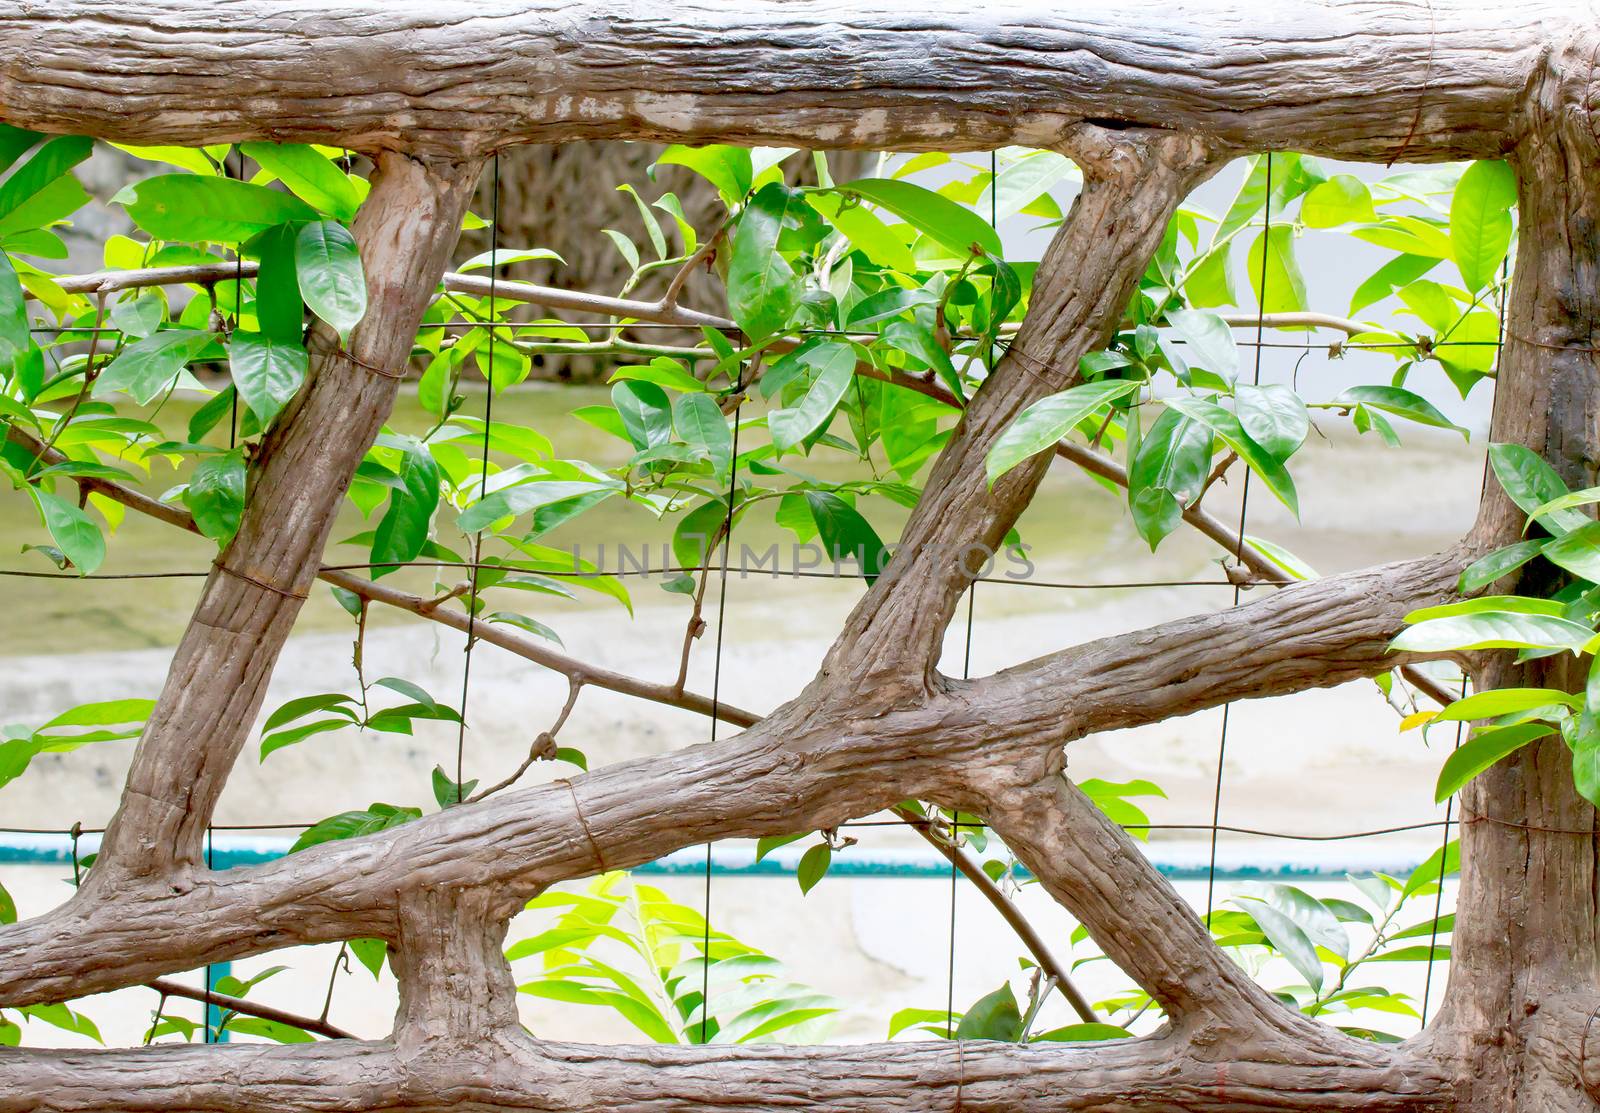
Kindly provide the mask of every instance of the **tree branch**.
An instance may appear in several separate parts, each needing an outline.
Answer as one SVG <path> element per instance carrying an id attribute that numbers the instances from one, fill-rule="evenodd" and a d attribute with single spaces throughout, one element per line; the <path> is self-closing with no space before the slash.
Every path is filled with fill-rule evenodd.
<path id="1" fill-rule="evenodd" d="M 1183 129 L 1251 149 L 1284 148 L 1379 161 L 1498 157 L 1518 133 L 1521 100 L 1549 43 L 1573 34 L 1585 17 L 1561 6 L 1532 3 L 1481 11 L 1472 5 L 1390 8 L 1291 0 L 1270 11 L 1238 0 L 1210 7 L 1204 20 L 1162 5 L 1095 4 L 999 11 L 976 0 L 946 0 L 936 21 L 915 0 L 885 0 L 870 11 L 776 0 L 683 4 L 664 22 L 606 2 L 490 8 L 454 1 L 425 11 L 404 6 L 304 11 L 261 0 L 235 0 L 224 21 L 204 0 L 146 0 L 118 5 L 114 20 L 93 0 L 61 0 L 0 21 L 0 58 L 9 79 L 0 95 L 0 117 L 19 126 L 137 143 L 193 146 L 247 140 L 316 143 L 356 150 L 475 156 L 515 143 L 615 139 L 827 148 L 988 150 L 1008 145 L 1055 146 L 1079 121 L 1112 119 L 1121 128 Z M 1410 126 L 1421 104 L 1427 126 Z"/>
<path id="2" fill-rule="evenodd" d="M 271 1021 L 322 1035 L 330 1039 L 356 1039 L 352 1034 L 321 1019 L 300 1016 L 268 1005 L 185 985 L 168 979 L 158 978 L 147 983 L 148 987 L 168 997 L 178 997 L 215 1006 L 220 1009 Z"/>

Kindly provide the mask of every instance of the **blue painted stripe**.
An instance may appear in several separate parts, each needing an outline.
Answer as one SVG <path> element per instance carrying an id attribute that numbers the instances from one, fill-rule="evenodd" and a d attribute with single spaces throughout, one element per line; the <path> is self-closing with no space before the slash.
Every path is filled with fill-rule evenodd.
<path id="1" fill-rule="evenodd" d="M 1304 854 L 1296 857 L 1264 855 L 1259 846 L 1229 848 L 1220 856 L 1216 875 L 1219 880 L 1342 880 L 1348 873 L 1363 874 L 1379 871 L 1405 877 L 1425 857 L 1404 847 L 1372 853 Z M 933 850 L 866 850 L 856 847 L 835 854 L 829 871 L 833 876 L 868 878 L 948 878 L 952 867 Z M 757 863 L 749 846 L 733 845 L 714 849 L 711 869 L 714 876 L 745 877 L 792 877 L 806 845 L 805 841 L 780 848 Z M 216 868 L 225 869 L 260 864 L 284 857 L 293 841 L 286 837 L 216 835 L 212 856 Z M 12 835 L 0 840 L 0 864 L 72 864 L 72 841 L 68 835 Z M 1203 880 L 1209 875 L 1207 848 L 1199 843 L 1157 843 L 1143 846 L 1158 870 L 1172 880 Z M 635 874 L 664 876 L 703 874 L 705 867 L 704 849 L 687 848 L 636 868 Z M 80 857 L 98 850 L 98 836 L 84 835 L 78 843 Z M 1018 877 L 1030 876 L 1018 866 Z"/>

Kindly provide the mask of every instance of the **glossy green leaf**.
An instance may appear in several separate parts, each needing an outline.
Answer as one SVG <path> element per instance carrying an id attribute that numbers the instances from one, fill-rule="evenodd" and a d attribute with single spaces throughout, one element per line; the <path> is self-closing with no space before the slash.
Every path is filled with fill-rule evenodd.
<path id="1" fill-rule="evenodd" d="M 1130 1038 L 1133 1034 L 1125 1028 L 1116 1025 L 1096 1022 L 1071 1024 L 1039 1033 L 1030 1037 L 1030 1042 L 1056 1042 L 1081 1043 Z"/>
<path id="2" fill-rule="evenodd" d="M 1538 739 L 1555 733 L 1555 728 L 1543 723 L 1523 723 L 1478 732 L 1454 751 L 1445 761 L 1436 784 L 1436 802 L 1442 802 L 1459 790 L 1472 779 L 1510 754 Z"/>
<path id="3" fill-rule="evenodd" d="M 1544 505 L 1569 493 L 1568 488 L 1547 462 L 1527 447 L 1518 443 L 1490 444 L 1488 454 L 1493 472 L 1506 493 L 1523 511 L 1532 515 Z M 1552 532 L 1558 534 L 1583 527 L 1593 520 L 1575 509 L 1565 509 L 1538 516 L 1538 520 Z"/>
<path id="4" fill-rule="evenodd" d="M 1600 582 L 1600 522 L 1590 520 L 1586 524 L 1544 544 L 1541 554 L 1548 560 L 1560 567 L 1590 582 Z"/>
<path id="5" fill-rule="evenodd" d="M 1286 224 L 1276 224 L 1256 238 L 1249 251 L 1246 263 L 1249 278 L 1258 304 L 1264 313 L 1297 312 L 1307 309 L 1305 283 L 1296 258 L 1294 228 Z"/>
<path id="6" fill-rule="evenodd" d="M 46 527 L 56 545 L 81 575 L 91 575 L 99 568 L 106 555 L 105 541 L 98 526 L 76 505 L 52 493 L 30 486 L 28 490 L 34 500 Z"/>
<path id="7" fill-rule="evenodd" d="M 1270 384 L 1263 386 L 1241 383 L 1235 389 L 1235 402 L 1238 419 L 1246 434 L 1276 460 L 1285 461 L 1303 445 L 1310 428 L 1309 416 L 1305 404 L 1291 387 L 1281 384 Z"/>
<path id="8" fill-rule="evenodd" d="M 82 136 L 58 136 L 48 140 L 0 185 L 0 236 L 26 228 L 37 228 L 67 215 L 88 202 L 89 197 L 75 178 L 69 177 L 72 168 L 90 157 L 93 147 L 92 139 Z"/>
<path id="9" fill-rule="evenodd" d="M 32 346 L 23 289 L 11 260 L 4 252 L 0 252 L 0 382 L 15 360 Z"/>
<path id="10" fill-rule="evenodd" d="M 542 480 L 525 483 L 495 491 L 466 509 L 458 520 L 458 528 L 464 533 L 470 534 L 486 528 L 503 518 L 519 516 L 542 507 L 599 492 L 616 493 L 620 488 L 589 481 Z"/>
<path id="11" fill-rule="evenodd" d="M 858 250 L 874 263 L 900 273 L 913 274 L 918 270 L 915 258 L 906 242 L 864 205 L 847 205 L 841 196 L 823 193 L 810 193 L 805 199 Z"/>
<path id="12" fill-rule="evenodd" d="M 1238 350 L 1232 330 L 1217 313 L 1193 309 L 1180 309 L 1167 312 L 1167 321 L 1187 343 L 1186 358 L 1191 365 L 1204 368 L 1231 382 L 1238 370 Z"/>
<path id="13" fill-rule="evenodd" d="M 1545 542 L 1541 540 L 1528 540 L 1497 549 L 1476 560 L 1463 571 L 1458 582 L 1458 591 L 1462 594 L 1470 594 L 1491 584 L 1514 571 L 1541 553 Z"/>
<path id="14" fill-rule="evenodd" d="M 124 391 L 140 405 L 148 405 L 170 386 L 184 367 L 214 342 L 210 332 L 188 329 L 162 330 L 149 337 L 127 346 L 102 370 L 96 381 L 93 393 L 96 398 L 103 398 Z"/>
<path id="15" fill-rule="evenodd" d="M 822 878 L 828 870 L 831 863 L 832 853 L 830 846 L 825 842 L 808 848 L 799 861 L 797 868 L 797 878 L 802 894 L 808 893 Z"/>
<path id="16" fill-rule="evenodd" d="M 432 519 L 440 500 L 440 470 L 434 457 L 425 444 L 413 438 L 404 438 L 397 485 L 391 490 L 387 508 L 374 533 L 370 559 L 375 567 L 370 570 L 374 580 L 396 569 L 392 566 L 414 560 L 421 554 L 428 540 Z"/>
<path id="17" fill-rule="evenodd" d="M 1428 426 L 1453 430 L 1462 434 L 1464 439 L 1468 439 L 1468 430 L 1455 424 L 1422 396 L 1403 388 L 1384 385 L 1364 385 L 1347 388 L 1334 401 L 1339 404 L 1364 405 Z"/>
<path id="18" fill-rule="evenodd" d="M 673 420 L 678 434 L 690 445 L 704 449 L 711 459 L 714 476 L 727 476 L 732 463 L 733 441 L 727 419 L 714 399 L 706 393 L 680 394 L 673 402 Z"/>
<path id="19" fill-rule="evenodd" d="M 296 276 L 303 300 L 313 313 L 334 328 L 344 342 L 348 342 L 351 330 L 364 317 L 367 307 L 367 287 L 357 244 L 349 231 L 337 222 L 317 220 L 306 224 L 296 233 L 295 252 Z"/>
<path id="20" fill-rule="evenodd" d="M 1249 900 L 1239 902 L 1248 912 L 1274 947 L 1306 980 L 1313 989 L 1320 989 L 1323 981 L 1322 963 L 1316 952 L 1315 946 L 1304 929 L 1289 916 L 1263 901 Z"/>
<path id="21" fill-rule="evenodd" d="M 1302 221 L 1310 228 L 1331 228 L 1348 223 L 1376 221 L 1377 217 L 1369 189 L 1360 179 L 1348 174 L 1336 174 L 1309 191 L 1302 202 L 1300 213 Z"/>
<path id="22" fill-rule="evenodd" d="M 282 339 L 243 330 L 235 330 L 229 340 L 228 346 L 233 382 L 239 394 L 263 427 L 268 426 L 304 383 L 308 368 L 308 354 L 298 339 Z"/>
<path id="23" fill-rule="evenodd" d="M 611 392 L 612 401 L 627 438 L 640 450 L 668 443 L 672 437 L 672 408 L 666 392 L 654 383 L 630 380 L 614 383 Z"/>
<path id="24" fill-rule="evenodd" d="M 1022 1019 L 1016 998 L 1007 982 L 996 990 L 982 997 L 963 1014 L 954 1036 L 960 1040 L 987 1040 L 1014 1042 L 1022 1037 Z"/>
<path id="25" fill-rule="evenodd" d="M 973 253 L 974 246 L 991 256 L 1003 256 L 1004 252 L 997 232 L 981 217 L 970 209 L 937 193 L 907 181 L 881 178 L 863 178 L 839 185 L 836 189 L 845 194 L 854 194 L 893 213 L 929 237 L 948 248 L 956 258 L 965 259 Z"/>
<path id="26" fill-rule="evenodd" d="M 812 349 L 807 361 L 813 371 L 811 380 L 800 399 L 792 406 L 772 410 L 768 417 L 768 425 L 774 446 L 782 450 L 787 450 L 799 444 L 825 425 L 843 398 L 853 379 L 856 362 L 855 350 L 852 345 L 842 342 L 827 342 Z"/>
<path id="27" fill-rule="evenodd" d="M 1391 643 L 1392 649 L 1428 653 L 1462 650 L 1503 648 L 1568 650 L 1577 654 L 1593 635 L 1593 631 L 1574 622 L 1548 615 L 1484 612 L 1423 620 L 1405 630 Z"/>
<path id="28" fill-rule="evenodd" d="M 1208 426 L 1174 409 L 1164 408 L 1150 430 L 1140 441 L 1129 471 L 1129 504 L 1136 529 L 1154 551 L 1161 541 L 1178 527 L 1182 512 L 1201 492 L 1210 470 L 1214 436 Z"/>
<path id="29" fill-rule="evenodd" d="M 1113 379 L 1081 384 L 1043 398 L 1024 409 L 995 441 L 985 456 L 985 468 L 990 487 L 1003 475 L 1032 456 L 1049 449 L 1081 421 L 1104 405 L 1133 393 L 1142 385 L 1138 380 Z"/>
<path id="30" fill-rule="evenodd" d="M 246 472 L 243 450 L 232 451 L 203 457 L 197 465 L 183 495 L 183 499 L 202 534 L 225 546 L 237 531 L 245 504 Z"/>
<path id="31" fill-rule="evenodd" d="M 317 211 L 292 194 L 232 179 L 204 177 L 192 174 L 154 176 L 126 187 L 112 199 L 125 205 L 132 221 L 157 240 L 238 243 L 270 227 L 294 220 L 318 221 Z"/>
<path id="32" fill-rule="evenodd" d="M 1165 400 L 1167 405 L 1206 425 L 1256 473 L 1273 493 L 1298 517 L 1299 510 L 1297 493 L 1292 479 L 1281 463 L 1252 439 L 1245 431 L 1238 417 L 1215 403 L 1191 396 L 1176 396 Z"/>
<path id="33" fill-rule="evenodd" d="M 240 148 L 244 155 L 254 160 L 265 170 L 277 178 L 297 196 L 337 220 L 347 222 L 353 218 L 362 198 L 356 185 L 333 161 L 309 145 L 289 144 L 245 143 Z"/>
<path id="34" fill-rule="evenodd" d="M 689 168 L 712 183 L 730 207 L 738 202 L 751 188 L 754 173 L 750 149 L 726 145 L 711 145 L 703 147 L 673 145 L 666 148 L 658 158 L 656 165 L 679 165 Z"/>
<path id="35" fill-rule="evenodd" d="M 304 832 L 289 849 L 291 853 L 322 843 L 352 838 L 387 830 L 421 817 L 421 809 L 374 803 L 368 809 L 347 811 L 320 821 Z"/>
<path id="36" fill-rule="evenodd" d="M 803 195 L 779 182 L 764 186 L 746 205 L 734 235 L 727 279 L 729 309 L 734 321 L 753 342 L 763 341 L 787 325 L 800 303 L 803 285 L 787 259 L 777 249 L 778 239 L 795 206 L 803 206 Z"/>
<path id="37" fill-rule="evenodd" d="M 1497 160 L 1475 162 L 1462 174 L 1453 197 L 1450 210 L 1450 242 L 1453 255 L 1468 292 L 1477 293 L 1490 284 L 1506 255 L 1512 235 L 1511 211 L 1517 202 L 1516 176 L 1507 163 Z"/>
<path id="38" fill-rule="evenodd" d="M 1575 709 L 1581 706 L 1581 701 L 1571 694 L 1553 689 L 1506 688 L 1488 690 L 1454 701 L 1434 717 L 1434 722 L 1457 721 L 1472 721 L 1557 705 L 1569 706 Z"/>
<path id="39" fill-rule="evenodd" d="M 821 491 L 805 491 L 805 497 L 818 531 L 819 538 L 830 559 L 837 554 L 841 560 L 855 560 L 868 584 L 872 583 L 887 562 L 888 555 L 876 532 L 861 514 L 837 495 Z"/>

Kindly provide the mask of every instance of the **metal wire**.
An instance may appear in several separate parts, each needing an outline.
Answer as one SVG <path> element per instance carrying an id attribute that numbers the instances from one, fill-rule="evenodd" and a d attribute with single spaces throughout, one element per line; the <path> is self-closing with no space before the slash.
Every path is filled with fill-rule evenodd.
<path id="1" fill-rule="evenodd" d="M 1227 742 L 1231 707 L 1231 701 L 1223 704 L 1218 746 L 1217 770 L 1214 790 L 1210 855 L 1207 876 L 1205 923 L 1209 929 L 1213 915 L 1220 818 Z M 1267 311 L 1271 224 L 1273 154 L 1269 152 L 1260 156 L 1264 161 L 1264 191 L 1261 265 L 1257 299 L 1263 318 Z M 1245 467 L 1241 490 L 1240 509 L 1235 562 L 1241 563 L 1245 542 L 1252 469 Z M 1260 343 L 1264 334 L 1264 326 L 1258 321 L 1252 384 L 1260 385 L 1262 350 Z M 1243 588 L 1235 584 L 1233 592 L 1233 607 L 1239 605 Z"/>

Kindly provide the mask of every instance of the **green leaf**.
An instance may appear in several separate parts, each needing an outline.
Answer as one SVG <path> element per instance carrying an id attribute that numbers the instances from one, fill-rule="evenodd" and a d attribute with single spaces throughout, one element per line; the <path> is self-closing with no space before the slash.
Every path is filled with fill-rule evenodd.
<path id="1" fill-rule="evenodd" d="M 809 832 L 802 832 L 797 834 L 761 837 L 757 843 L 755 861 L 759 862 L 771 851 L 799 840 L 806 837 Z"/>
<path id="2" fill-rule="evenodd" d="M 1460 871 L 1460 840 L 1451 840 L 1418 866 L 1407 879 L 1401 890 L 1401 902 L 1429 886 L 1440 883 L 1445 877 Z"/>
<path id="3" fill-rule="evenodd" d="M 1600 582 L 1600 522 L 1590 521 L 1583 526 L 1545 543 L 1542 550 L 1542 555 L 1556 565 L 1590 582 Z"/>
<path id="4" fill-rule="evenodd" d="M 0 884 L 0 925 L 6 925 L 16 923 L 18 918 L 16 906 L 14 900 L 4 886 Z"/>
<path id="5" fill-rule="evenodd" d="M 119 392 L 126 392 L 140 405 L 148 405 L 168 387 L 187 364 L 214 342 L 210 332 L 187 329 L 164 330 L 128 346 L 101 372 L 95 383 L 93 394 L 98 399 Z"/>
<path id="6" fill-rule="evenodd" d="M 1474 162 L 1461 176 L 1452 199 L 1450 214 L 1450 242 L 1453 255 L 1468 291 L 1475 294 L 1490 284 L 1506 255 L 1512 235 L 1511 211 L 1517 201 L 1516 176 L 1507 163 L 1497 160 Z"/>
<path id="7" fill-rule="evenodd" d="M 110 324 L 129 337 L 142 339 L 154 333 L 165 318 L 166 308 L 162 296 L 152 291 L 139 291 L 134 298 L 118 302 L 110 311 Z"/>
<path id="8" fill-rule="evenodd" d="M 45 526 L 58 547 L 81 575 L 91 575 L 99 568 L 106 555 L 104 538 L 95 523 L 77 506 L 49 492 L 30 486 L 28 490 L 32 496 L 41 515 Z"/>
<path id="9" fill-rule="evenodd" d="M 393 828 L 421 817 L 421 809 L 396 806 L 375 802 L 368 809 L 348 811 L 323 819 L 303 833 L 290 848 L 291 853 L 322 843 L 362 836 Z"/>
<path id="10" fill-rule="evenodd" d="M 1568 693 L 1553 689 L 1505 688 L 1484 691 L 1455 701 L 1435 716 L 1432 722 L 1460 721 L 1467 722 L 1562 704 L 1577 710 L 1582 704 L 1578 698 Z"/>
<path id="11" fill-rule="evenodd" d="M 1276 460 L 1285 461 L 1304 443 L 1310 427 L 1309 417 L 1305 404 L 1293 389 L 1283 383 L 1260 386 L 1241 383 L 1236 387 L 1235 400 L 1238 419 L 1246 434 Z"/>
<path id="12" fill-rule="evenodd" d="M 993 257 L 1003 257 L 1004 251 L 997 232 L 975 212 L 937 193 L 903 180 L 875 178 L 864 178 L 842 184 L 835 188 L 842 194 L 854 194 L 893 213 L 926 235 L 950 249 L 957 258 L 964 259 L 971 255 L 975 247 Z"/>
<path id="13" fill-rule="evenodd" d="M 668 443 L 672 440 L 672 410 L 667 393 L 654 383 L 634 381 L 622 381 L 614 384 L 611 393 L 612 401 L 626 435 L 636 448 L 641 450 Z"/>
<path id="14" fill-rule="evenodd" d="M 72 168 L 90 157 L 94 142 L 86 136 L 58 136 L 47 141 L 0 185 L 0 236 L 23 229 L 41 227 L 74 211 L 90 199 L 75 178 L 68 177 Z"/>
<path id="15" fill-rule="evenodd" d="M 256 256 L 260 261 L 255 287 L 255 309 L 260 332 L 277 339 L 299 343 L 302 337 L 304 322 L 304 303 L 300 292 L 295 253 L 297 225 L 290 223 L 272 227 L 248 241 L 241 249 L 244 254 Z"/>
<path id="16" fill-rule="evenodd" d="M 726 476 L 731 466 L 733 453 L 732 435 L 725 417 L 715 400 L 705 393 L 680 394 L 673 403 L 673 420 L 677 432 L 688 444 L 704 449 L 711 458 L 714 476 Z"/>
<path id="17" fill-rule="evenodd" d="M 803 195 L 779 182 L 764 186 L 746 205 L 734 236 L 727 278 L 729 310 L 735 322 L 753 342 L 763 341 L 786 326 L 800 304 L 802 281 L 777 248 L 778 240 L 792 208 L 803 204 Z"/>
<path id="18" fill-rule="evenodd" d="M 1488 454 L 1492 468 L 1503 489 L 1518 507 L 1530 515 L 1551 501 L 1569 493 L 1567 486 L 1549 465 L 1537 454 L 1522 444 L 1490 444 Z M 1553 533 L 1559 534 L 1588 525 L 1593 520 L 1573 508 L 1539 516 L 1538 521 Z"/>
<path id="19" fill-rule="evenodd" d="M 1011 986 L 1007 983 L 981 998 L 965 1012 L 956 1030 L 956 1038 L 960 1040 L 988 1040 L 1016 1042 L 1022 1035 L 1022 1020 L 1016 999 Z"/>
<path id="20" fill-rule="evenodd" d="M 693 393 L 706 391 L 705 385 L 688 372 L 680 362 L 666 357 L 658 357 L 646 366 L 623 367 L 616 370 L 607 382 L 613 383 L 624 380 L 634 380 L 650 382 L 675 391 Z"/>
<path id="21" fill-rule="evenodd" d="M 826 873 L 831 863 L 832 853 L 830 846 L 825 842 L 811 847 L 802 855 L 797 868 L 797 878 L 802 894 L 808 893 L 821 879 Z"/>
<path id="22" fill-rule="evenodd" d="M 252 1016 L 235 1015 L 230 1017 L 226 1025 L 227 1031 L 268 1039 L 280 1044 L 294 1044 L 315 1042 L 315 1037 L 309 1032 L 285 1023 Z"/>
<path id="23" fill-rule="evenodd" d="M 1263 481 L 1266 485 L 1298 518 L 1299 512 L 1297 493 L 1292 479 L 1280 462 L 1249 437 L 1237 416 L 1212 402 L 1189 396 L 1176 396 L 1165 400 L 1167 405 L 1206 425 L 1238 455 Z"/>
<path id="24" fill-rule="evenodd" d="M 1577 654 L 1594 634 L 1591 630 L 1574 622 L 1554 616 L 1503 612 L 1483 612 L 1423 620 L 1404 631 L 1390 644 L 1392 649 L 1428 653 L 1462 650 L 1501 648 L 1564 649 Z"/>
<path id="25" fill-rule="evenodd" d="M 863 576 L 870 586 L 887 562 L 888 556 L 879 537 L 863 516 L 837 495 L 827 492 L 807 490 L 805 496 L 821 541 L 830 556 L 837 554 L 840 558 L 853 557 L 857 559 Z"/>
<path id="26" fill-rule="evenodd" d="M 291 144 L 246 143 L 239 147 L 243 154 L 257 162 L 262 168 L 280 180 L 298 197 L 338 220 L 347 222 L 353 218 L 361 200 L 357 187 L 352 181 L 334 162 L 311 146 Z"/>
<path id="27" fill-rule="evenodd" d="M 1238 370 L 1238 348 L 1231 329 L 1218 314 L 1197 309 L 1180 309 L 1167 312 L 1167 322 L 1188 344 L 1189 364 L 1208 370 L 1231 382 Z"/>
<path id="28" fill-rule="evenodd" d="M 1573 738 L 1572 753 L 1572 762 L 1574 785 L 1579 794 L 1590 803 L 1600 807 L 1600 771 L 1600 730 L 1586 729 Z"/>
<path id="29" fill-rule="evenodd" d="M 1436 784 L 1436 802 L 1443 802 L 1475 777 L 1509 755 L 1536 740 L 1554 733 L 1555 728 L 1543 723 L 1524 723 L 1481 731 L 1454 751 L 1445 761 Z"/>
<path id="30" fill-rule="evenodd" d="M 307 714 L 317 711 L 337 711 L 346 715 L 354 722 L 356 715 L 349 707 L 356 702 L 354 697 L 341 693 L 327 693 L 294 698 L 287 701 L 271 714 L 262 726 L 263 731 L 270 731 Z"/>
<path id="31" fill-rule="evenodd" d="M 843 342 L 826 342 L 811 349 L 807 356 L 807 363 L 813 370 L 813 377 L 803 396 L 792 406 L 770 411 L 768 425 L 774 446 L 783 451 L 798 445 L 829 420 L 853 380 L 856 358 L 854 346 Z"/>
<path id="32" fill-rule="evenodd" d="M 751 188 L 753 173 L 751 154 L 748 148 L 725 145 L 714 145 L 698 148 L 672 144 L 657 159 L 656 165 L 679 165 L 689 168 L 712 183 L 730 207 L 737 203 Z"/>
<path id="33" fill-rule="evenodd" d="M 233 382 L 240 396 L 263 427 L 267 427 L 303 384 L 308 370 L 308 354 L 298 339 L 283 339 L 244 330 L 235 330 L 229 339 L 228 346 Z"/>
<path id="34" fill-rule="evenodd" d="M 1115 1039 L 1130 1038 L 1133 1034 L 1126 1029 L 1116 1025 L 1101 1023 L 1078 1023 L 1064 1026 L 1033 1035 L 1029 1042 L 1096 1042 Z"/>
<path id="35" fill-rule="evenodd" d="M 442 809 L 447 809 L 461 803 L 465 802 L 479 782 L 475 779 L 458 783 L 449 776 L 441 766 L 436 765 L 432 771 L 431 784 L 436 801 Z"/>
<path id="36" fill-rule="evenodd" d="M 1424 425 L 1458 431 L 1468 440 L 1468 430 L 1451 422 L 1433 405 L 1416 393 L 1399 387 L 1380 385 L 1347 387 L 1334 401 L 1337 405 L 1364 405 L 1393 414 Z"/>
<path id="37" fill-rule="evenodd" d="M 124 204 L 133 222 L 156 239 L 181 241 L 240 242 L 272 226 L 295 220 L 318 221 L 317 211 L 293 195 L 263 186 L 222 178 L 207 178 L 190 173 L 154 176 L 124 188 L 111 201 Z"/>
<path id="38" fill-rule="evenodd" d="M 1247 259 L 1248 276 L 1262 313 L 1297 312 L 1307 307 L 1305 284 L 1295 256 L 1293 226 L 1286 224 L 1276 224 L 1256 238 L 1250 249 Z"/>
<path id="39" fill-rule="evenodd" d="M 873 263 L 902 274 L 915 274 L 918 268 L 913 253 L 905 241 L 865 206 L 846 205 L 843 197 L 822 193 L 811 193 L 806 196 L 807 202 Z"/>
<path id="40" fill-rule="evenodd" d="M 1360 179 L 1348 174 L 1336 174 L 1309 191 L 1302 202 L 1300 213 L 1302 221 L 1310 228 L 1332 228 L 1346 223 L 1369 222 L 1378 220 L 1369 189 Z"/>
<path id="41" fill-rule="evenodd" d="M 1173 409 L 1163 409 L 1149 432 L 1140 440 L 1130 468 L 1129 504 L 1135 527 L 1153 550 L 1180 524 L 1182 510 L 1201 493 L 1210 470 L 1214 436 L 1208 426 Z"/>
<path id="42" fill-rule="evenodd" d="M 985 468 L 990 487 L 1003 475 L 1022 462 L 1043 451 L 1050 449 L 1082 420 L 1103 406 L 1138 390 L 1141 384 L 1138 380 L 1113 379 L 1081 384 L 1041 399 L 1026 408 L 996 439 L 985 456 Z"/>
<path id="43" fill-rule="evenodd" d="M 440 469 L 427 446 L 414 438 L 402 439 L 402 453 L 397 484 L 391 491 L 386 510 L 374 533 L 370 559 L 375 566 L 370 572 L 374 579 L 395 570 L 394 566 L 417 559 L 427 542 L 432 519 L 440 498 Z"/>
<path id="44" fill-rule="evenodd" d="M 18 357 L 32 346 L 22 286 L 10 258 L 4 252 L 0 252 L 0 378 L 7 371 Z"/>
<path id="45" fill-rule="evenodd" d="M 1255 921 L 1272 945 L 1305 979 L 1312 988 L 1319 989 L 1323 981 L 1322 963 L 1316 952 L 1315 946 L 1300 925 L 1287 915 L 1263 901 L 1251 899 L 1238 902 Z"/>
<path id="46" fill-rule="evenodd" d="M 314 314 L 333 327 L 344 342 L 348 342 L 351 330 L 363 317 L 367 308 L 367 289 L 358 247 L 352 235 L 343 225 L 333 221 L 313 221 L 300 228 L 295 241 L 296 275 L 304 302 Z"/>
<path id="47" fill-rule="evenodd" d="M 1561 496 L 1543 504 L 1530 513 L 1530 519 L 1542 517 L 1556 511 L 1600 502 L 1600 487 L 1589 487 Z"/>
<path id="48" fill-rule="evenodd" d="M 264 735 L 260 743 L 258 761 L 264 761 L 272 752 L 300 742 L 317 734 L 341 730 L 354 725 L 351 719 L 341 717 L 316 720 Z"/>
<path id="49" fill-rule="evenodd" d="M 464 533 L 471 534 L 486 528 L 503 518 L 521 515 L 540 508 L 570 499 L 602 492 L 613 494 L 620 489 L 590 481 L 536 480 L 493 492 L 465 510 L 458 519 L 458 528 Z"/>
<path id="50" fill-rule="evenodd" d="M 183 494 L 183 499 L 202 534 L 225 546 L 237 531 L 245 504 L 246 472 L 243 449 L 202 457 Z"/>

